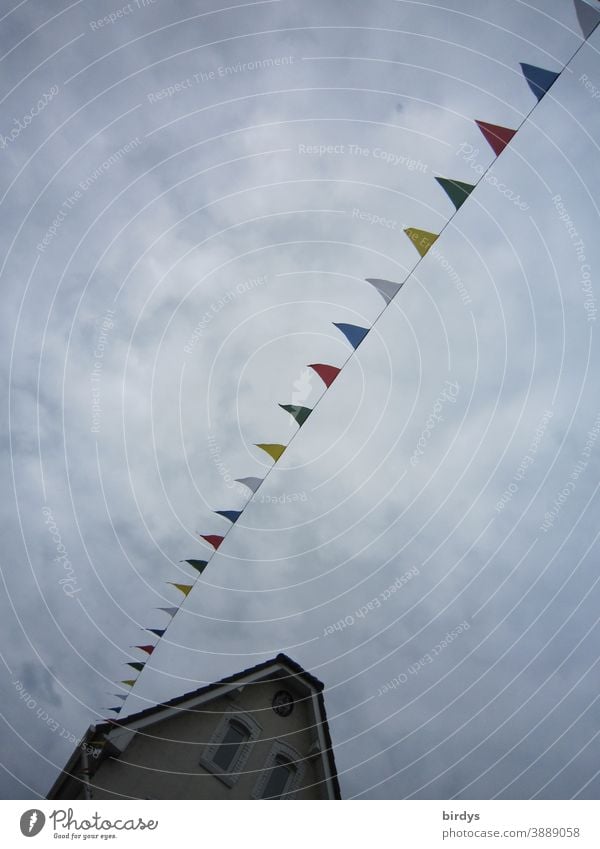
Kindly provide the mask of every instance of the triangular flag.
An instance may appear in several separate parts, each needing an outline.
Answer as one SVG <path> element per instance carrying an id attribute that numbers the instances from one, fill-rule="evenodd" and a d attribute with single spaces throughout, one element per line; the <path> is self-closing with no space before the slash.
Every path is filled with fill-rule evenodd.
<path id="1" fill-rule="evenodd" d="M 194 585 L 189 585 L 177 583 L 169 582 L 167 582 L 171 585 L 177 588 L 178 589 L 187 597 L 193 586 Z"/>
<path id="2" fill-rule="evenodd" d="M 529 86 L 539 102 L 559 76 L 559 73 L 547 70 L 539 67 L 524 63 L 520 63 L 525 78 Z"/>
<path id="3" fill-rule="evenodd" d="M 421 257 L 424 257 L 427 252 L 440 235 L 423 230 L 411 227 L 403 230 L 413 243 Z"/>
<path id="4" fill-rule="evenodd" d="M 230 522 L 235 523 L 240 516 L 243 511 L 225 510 L 216 510 L 215 513 L 224 517 L 230 521 Z"/>
<path id="5" fill-rule="evenodd" d="M 122 709 L 120 705 L 119 707 L 110 708 L 106 709 L 112 712 L 115 712 L 116 714 L 120 713 L 121 709 Z"/>
<path id="6" fill-rule="evenodd" d="M 594 8 L 582 0 L 575 0 L 575 8 L 579 25 L 582 31 L 584 37 L 586 40 L 598 23 L 600 19 L 600 11 Z"/>
<path id="7" fill-rule="evenodd" d="M 141 672 L 145 665 L 145 663 L 141 662 L 129 662 L 126 664 L 130 666 L 134 669 L 139 672 Z M 123 683 L 125 682 L 120 682 Z"/>
<path id="8" fill-rule="evenodd" d="M 125 694 L 111 694 L 115 697 L 118 698 L 123 701 L 124 701 L 127 699 L 127 695 Z"/>
<path id="9" fill-rule="evenodd" d="M 308 368 L 312 368 L 319 376 L 325 384 L 328 389 L 340 372 L 340 368 L 331 365 L 323 364 L 310 364 Z"/>
<path id="10" fill-rule="evenodd" d="M 313 409 L 302 406 L 278 404 L 281 408 L 291 414 L 296 421 L 300 428 L 304 423 L 312 411 Z"/>
<path id="11" fill-rule="evenodd" d="M 145 652 L 149 655 L 151 655 L 154 650 L 155 646 L 151 645 L 137 645 L 132 647 L 137 648 Z"/>
<path id="12" fill-rule="evenodd" d="M 397 283 L 382 279 L 366 278 L 366 282 L 372 285 L 379 293 L 383 298 L 387 305 L 392 300 L 403 285 L 403 283 Z"/>
<path id="13" fill-rule="evenodd" d="M 272 457 L 275 462 L 277 462 L 284 452 L 287 446 L 280 444 L 257 444 L 255 446 L 260 448 Z"/>
<path id="14" fill-rule="evenodd" d="M 511 129 L 495 125 L 480 121 L 475 121 L 477 125 L 487 141 L 495 152 L 497 156 L 501 153 L 515 135 L 516 131 Z"/>
<path id="15" fill-rule="evenodd" d="M 167 613 L 168 615 L 172 617 L 179 611 L 179 607 L 160 607 L 155 609 L 160 610 Z"/>
<path id="16" fill-rule="evenodd" d="M 457 210 L 458 210 L 475 187 L 474 185 L 463 182 L 439 177 L 435 177 L 436 180 L 444 190 Z"/>
<path id="17" fill-rule="evenodd" d="M 145 628 L 144 630 L 154 634 L 159 638 L 161 638 L 164 634 L 166 630 L 167 629 L 161 629 Z"/>
<path id="18" fill-rule="evenodd" d="M 131 687 L 135 684 L 137 679 L 125 679 L 127 680 L 122 680 L 120 683 L 124 684 Z"/>
<path id="19" fill-rule="evenodd" d="M 187 560 L 181 561 L 190 564 L 193 568 L 197 569 L 200 574 L 202 573 L 208 564 L 208 561 L 204 560 L 191 559 Z M 166 610 L 166 608 L 158 608 L 161 609 Z"/>
<path id="20" fill-rule="evenodd" d="M 356 350 L 370 330 L 366 328 L 344 323 L 334 323 L 334 324 L 346 337 L 354 349 Z"/>
<path id="21" fill-rule="evenodd" d="M 235 483 L 236 482 L 240 483 L 248 488 L 252 493 L 257 492 L 256 491 L 263 481 L 264 480 L 257 477 L 246 477 L 241 479 L 236 479 Z"/>
<path id="22" fill-rule="evenodd" d="M 198 535 L 206 541 L 217 550 L 223 541 L 225 536 L 215 535 Z"/>

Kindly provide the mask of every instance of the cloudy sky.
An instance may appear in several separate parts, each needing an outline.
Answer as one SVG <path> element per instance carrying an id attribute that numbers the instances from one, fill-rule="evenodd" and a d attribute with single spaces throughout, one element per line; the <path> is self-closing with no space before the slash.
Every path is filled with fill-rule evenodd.
<path id="1" fill-rule="evenodd" d="M 600 30 L 584 46 L 573 0 L 381 0 L 377 2 L 268 0 L 231 5 L 153 0 L 44 3 L 22 0 L 0 18 L 2 46 L 1 177 L 2 368 L 9 395 L 3 410 L 2 469 L 5 482 L 1 612 L 2 797 L 43 797 L 87 725 L 106 716 L 130 661 L 145 659 L 133 646 L 150 640 L 140 627 L 164 628 L 169 618 L 153 608 L 181 603 L 181 594 L 167 583 L 196 578 L 181 560 L 211 553 L 197 534 L 224 534 L 231 525 L 212 510 L 242 508 L 250 494 L 234 478 L 270 474 L 181 608 L 125 705 L 128 713 L 285 652 L 323 680 L 343 795 L 362 798 L 597 798 L 600 792 L 597 529 L 600 416 L 595 365 L 599 210 Z M 374 327 L 300 432 L 278 403 L 315 405 L 325 388 L 307 363 L 344 364 L 352 350 L 332 321 Z M 456 215 L 436 176 L 476 183 L 495 157 L 473 120 L 522 129 Z M 519 70 L 522 61 L 563 74 L 539 105 Z M 411 226 L 443 234 L 423 262 L 402 230 Z M 388 310 L 366 277 L 408 281 Z M 254 443 L 287 443 L 294 440 L 276 467 Z"/>

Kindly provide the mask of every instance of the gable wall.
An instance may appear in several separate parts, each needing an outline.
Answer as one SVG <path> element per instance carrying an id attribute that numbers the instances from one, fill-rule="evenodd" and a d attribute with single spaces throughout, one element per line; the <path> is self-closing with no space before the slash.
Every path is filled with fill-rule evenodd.
<path id="1" fill-rule="evenodd" d="M 94 799 L 120 797 L 178 799 L 245 799 L 250 798 L 275 739 L 292 746 L 304 758 L 317 738 L 311 699 L 297 702 L 291 715 L 285 718 L 278 716 L 271 708 L 272 698 L 279 689 L 293 690 L 287 682 L 267 681 L 246 686 L 242 692 L 206 703 L 198 710 L 182 711 L 177 715 L 138 732 L 121 757 L 103 762 L 92 779 Z M 232 707 L 247 711 L 261 727 L 260 738 L 253 744 L 242 775 L 231 788 L 198 763 L 225 711 Z M 299 799 L 327 798 L 325 787 L 319 784 L 323 776 L 319 758 L 304 762 L 305 772 L 301 788 L 295 796 Z"/>

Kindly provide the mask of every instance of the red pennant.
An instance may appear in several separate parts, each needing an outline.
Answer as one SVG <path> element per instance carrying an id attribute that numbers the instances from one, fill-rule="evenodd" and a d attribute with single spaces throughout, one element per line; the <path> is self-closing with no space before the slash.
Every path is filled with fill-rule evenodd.
<path id="1" fill-rule="evenodd" d="M 480 121 L 476 121 L 477 125 L 487 141 L 495 152 L 497 156 L 501 153 L 515 135 L 516 131 L 511 129 L 495 125 Z"/>
<path id="2" fill-rule="evenodd" d="M 216 551 L 223 541 L 225 537 L 217 535 L 200 535 L 202 539 L 206 540 L 209 544 L 213 546 Z"/>
<path id="3" fill-rule="evenodd" d="M 134 647 L 137 648 L 145 652 L 149 655 L 153 652 L 155 647 L 152 645 L 138 645 Z"/>
<path id="4" fill-rule="evenodd" d="M 323 364 L 309 364 L 309 368 L 312 368 L 324 382 L 327 388 L 329 388 L 339 373 L 340 369 L 331 365 Z"/>

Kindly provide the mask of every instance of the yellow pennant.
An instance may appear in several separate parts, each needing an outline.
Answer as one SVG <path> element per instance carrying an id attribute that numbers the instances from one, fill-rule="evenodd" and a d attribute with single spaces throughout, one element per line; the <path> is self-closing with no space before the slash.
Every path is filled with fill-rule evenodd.
<path id="1" fill-rule="evenodd" d="M 121 683 L 131 687 L 134 685 L 137 679 L 127 679 L 120 682 Z"/>
<path id="2" fill-rule="evenodd" d="M 256 444 L 256 447 L 259 447 L 272 457 L 275 462 L 277 462 L 284 452 L 287 446 L 279 444 Z"/>
<path id="3" fill-rule="evenodd" d="M 433 244 L 438 238 L 439 234 L 435 234 L 424 230 L 413 228 L 407 228 L 404 231 L 414 244 L 421 257 L 424 257 L 427 252 Z"/>
<path id="4" fill-rule="evenodd" d="M 193 586 L 194 585 L 189 585 L 177 583 L 169 582 L 167 582 L 171 585 L 177 588 L 178 589 L 187 597 Z"/>

